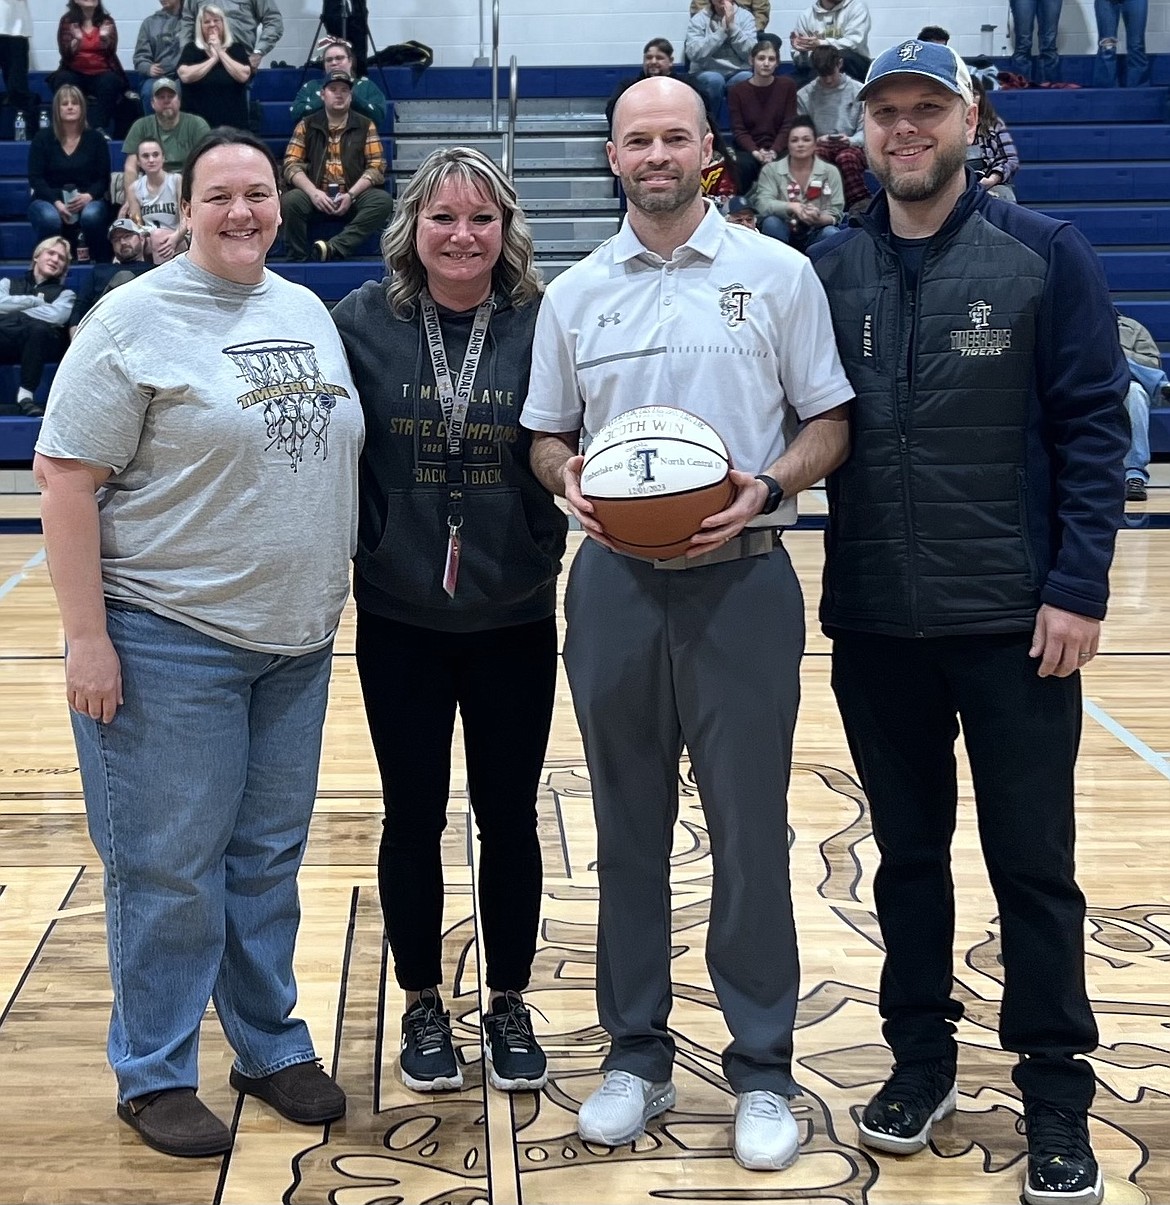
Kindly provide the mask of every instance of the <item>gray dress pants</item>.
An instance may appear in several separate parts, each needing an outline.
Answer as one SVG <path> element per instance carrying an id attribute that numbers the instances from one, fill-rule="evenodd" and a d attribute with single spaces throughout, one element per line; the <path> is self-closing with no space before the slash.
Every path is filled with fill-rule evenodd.
<path id="1" fill-rule="evenodd" d="M 590 774 L 598 838 L 599 907 L 597 989 L 599 1020 L 612 1039 L 605 1070 L 622 1069 L 654 1081 L 669 1079 L 676 1045 L 667 1024 L 671 1005 L 671 919 L 669 858 L 678 806 L 679 757 L 684 743 L 689 752 L 709 832 L 713 861 L 713 884 L 706 949 L 708 970 L 732 1038 L 721 1059 L 733 1092 L 763 1089 L 792 1095 L 792 1036 L 800 981 L 790 890 L 787 797 L 805 632 L 801 588 L 785 551 L 674 572 L 614 553 L 587 539 L 577 554 L 567 588 L 565 662 Z"/>

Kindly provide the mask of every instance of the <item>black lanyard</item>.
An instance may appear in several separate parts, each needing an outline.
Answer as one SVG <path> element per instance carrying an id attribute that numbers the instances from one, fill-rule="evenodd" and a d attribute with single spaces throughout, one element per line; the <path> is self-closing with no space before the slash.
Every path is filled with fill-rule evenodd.
<path id="1" fill-rule="evenodd" d="M 450 597 L 454 597 L 459 565 L 464 480 L 463 461 L 463 439 L 474 384 L 495 303 L 491 296 L 477 308 L 463 364 L 456 385 L 452 381 L 436 305 L 425 287 L 420 294 L 421 313 L 446 433 L 446 481 L 448 488 L 448 542 L 443 587 Z"/>

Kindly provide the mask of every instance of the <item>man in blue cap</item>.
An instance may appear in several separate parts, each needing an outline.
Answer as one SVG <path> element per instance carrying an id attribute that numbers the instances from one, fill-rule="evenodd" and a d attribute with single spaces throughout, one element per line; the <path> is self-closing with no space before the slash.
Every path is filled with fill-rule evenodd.
<path id="1" fill-rule="evenodd" d="M 963 1010 L 953 991 L 954 891 L 949 862 L 958 798 L 954 745 L 961 726 L 970 764 L 983 853 L 998 908 L 1003 990 L 999 1029 L 1002 1045 L 1020 1056 L 1012 1078 L 1022 1097 L 1029 1156 L 1023 1196 L 1030 1205 L 1098 1205 L 1104 1189 L 1086 1125 L 1096 1079 L 1085 1055 L 1099 1040 L 1084 984 L 1084 898 L 1074 879 L 1074 770 L 1081 725 L 1081 671 L 1097 652 L 1115 536 L 1123 517 L 1126 369 L 1098 257 L 1073 227 L 989 196 L 964 165 L 978 120 L 969 73 L 950 47 L 911 39 L 878 56 L 861 91 L 867 157 L 884 190 L 855 227 L 811 254 L 829 299 L 839 350 L 855 392 L 852 454 L 831 477 L 821 624 L 833 643 L 832 681 L 852 755 L 869 801 L 880 862 L 873 893 L 886 949 L 879 1003 L 895 1069 L 862 1113 L 860 1140 L 871 1148 L 906 1155 L 925 1149 L 934 1123 L 956 1110 L 957 1026 Z"/>

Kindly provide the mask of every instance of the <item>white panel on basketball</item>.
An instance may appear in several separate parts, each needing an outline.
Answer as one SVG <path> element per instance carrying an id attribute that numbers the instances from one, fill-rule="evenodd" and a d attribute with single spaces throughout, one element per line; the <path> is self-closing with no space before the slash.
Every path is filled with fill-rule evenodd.
<path id="1" fill-rule="evenodd" d="M 654 406 L 639 408 L 619 416 L 600 430 L 587 451 L 581 479 L 582 492 L 588 497 L 603 499 L 629 499 L 683 494 L 717 484 L 728 475 L 728 454 L 721 438 L 715 430 L 691 413 L 670 407 Z"/>

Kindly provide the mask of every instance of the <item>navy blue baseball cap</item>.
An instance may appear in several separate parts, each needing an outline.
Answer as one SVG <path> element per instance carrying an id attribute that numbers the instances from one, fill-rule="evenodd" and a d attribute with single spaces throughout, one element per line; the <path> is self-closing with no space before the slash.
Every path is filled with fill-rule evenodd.
<path id="1" fill-rule="evenodd" d="M 871 65 L 864 84 L 857 97 L 863 101 L 873 85 L 884 79 L 896 76 L 913 76 L 933 80 L 963 99 L 967 105 L 975 102 L 970 72 L 961 57 L 947 45 L 909 39 L 879 54 Z"/>

